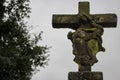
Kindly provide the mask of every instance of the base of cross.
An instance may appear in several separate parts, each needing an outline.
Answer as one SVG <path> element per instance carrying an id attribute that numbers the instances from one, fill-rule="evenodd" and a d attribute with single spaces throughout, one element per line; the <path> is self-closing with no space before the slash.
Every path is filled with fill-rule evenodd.
<path id="1" fill-rule="evenodd" d="M 103 80 L 103 76 L 102 72 L 94 72 L 88 71 L 84 71 L 82 72 L 69 72 L 68 75 L 68 80 Z"/>

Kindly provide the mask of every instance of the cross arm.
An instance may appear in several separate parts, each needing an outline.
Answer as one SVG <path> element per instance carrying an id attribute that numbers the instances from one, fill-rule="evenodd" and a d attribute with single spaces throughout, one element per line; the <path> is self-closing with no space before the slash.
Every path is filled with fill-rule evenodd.
<path id="1" fill-rule="evenodd" d="M 53 15 L 52 22 L 53 28 L 66 28 L 77 29 L 75 28 L 79 27 L 80 24 L 78 15 Z M 91 16 L 96 23 L 99 24 L 105 28 L 107 28 L 116 27 L 117 21 L 117 16 L 114 14 L 93 14 L 95 15 L 91 15 Z"/>
<path id="2" fill-rule="evenodd" d="M 74 29 L 75 27 L 79 26 L 79 21 L 78 23 L 79 19 L 75 17 L 77 17 L 77 15 L 53 15 L 52 22 L 53 28 L 70 28 Z"/>
<path id="3" fill-rule="evenodd" d="M 110 28 L 118 26 L 117 25 L 117 18 L 116 14 L 93 14 L 95 15 L 91 15 L 92 19 L 98 24 L 99 24 L 105 28 Z"/>

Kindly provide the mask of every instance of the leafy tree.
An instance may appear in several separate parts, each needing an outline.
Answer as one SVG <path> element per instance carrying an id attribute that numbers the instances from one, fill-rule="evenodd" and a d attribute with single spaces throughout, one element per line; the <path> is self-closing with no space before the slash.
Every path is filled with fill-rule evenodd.
<path id="1" fill-rule="evenodd" d="M 41 33 L 33 38 L 29 35 L 29 31 L 27 29 L 28 26 L 26 24 L 24 20 L 25 18 L 29 18 L 30 9 L 29 4 L 29 0 L 0 0 L 0 80 L 30 80 L 32 73 L 36 68 L 38 66 L 42 67 L 43 66 L 47 64 L 48 59 L 48 55 L 46 54 L 48 50 L 48 47 L 46 46 L 41 46 L 37 45 L 38 41 L 41 40 Z"/>

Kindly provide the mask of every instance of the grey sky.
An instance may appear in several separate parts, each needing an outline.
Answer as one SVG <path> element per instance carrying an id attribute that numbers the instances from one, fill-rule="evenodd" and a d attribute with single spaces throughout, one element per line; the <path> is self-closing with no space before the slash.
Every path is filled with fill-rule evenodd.
<path id="1" fill-rule="evenodd" d="M 120 78 L 120 56 L 119 51 L 120 53 L 120 46 L 119 48 L 120 42 L 119 44 L 120 38 L 120 20 L 119 22 L 120 16 L 120 0 L 30 0 L 31 2 L 32 12 L 31 17 L 29 23 L 35 26 L 32 31 L 35 33 L 37 33 L 41 31 L 41 30 L 44 31 L 44 34 L 42 35 L 43 41 L 39 43 L 42 44 L 47 44 L 48 46 L 52 46 L 52 48 L 50 50 L 50 57 L 49 65 L 45 68 L 41 68 L 41 71 L 34 75 L 32 79 L 33 80 L 67 80 L 68 72 L 73 71 L 77 71 L 77 67 L 76 63 L 73 62 L 74 55 L 72 55 L 72 46 L 71 42 L 67 39 L 67 33 L 72 30 L 70 29 L 53 29 L 52 26 L 52 15 L 55 14 L 77 14 L 78 12 L 78 2 L 83 1 L 89 1 L 90 3 L 90 12 L 91 14 L 100 13 L 116 13 L 118 17 L 118 23 L 117 28 L 105 29 L 105 31 L 103 37 L 103 45 L 106 49 L 106 52 L 101 52 L 97 54 L 97 59 L 98 57 L 99 62 L 93 66 L 93 71 L 102 71 L 103 73 L 104 80 L 119 80 Z"/>

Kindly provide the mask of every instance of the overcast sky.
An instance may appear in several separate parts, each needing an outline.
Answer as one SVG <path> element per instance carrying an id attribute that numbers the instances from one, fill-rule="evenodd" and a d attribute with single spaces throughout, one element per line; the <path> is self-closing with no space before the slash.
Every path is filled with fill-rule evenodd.
<path id="1" fill-rule="evenodd" d="M 72 56 L 72 46 L 71 42 L 67 39 L 67 34 L 69 31 L 73 31 L 70 29 L 53 29 L 52 26 L 52 15 L 55 14 L 77 14 L 78 12 L 78 2 L 83 1 L 89 1 L 90 3 L 90 12 L 91 14 L 104 13 L 113 13 L 117 14 L 118 18 L 118 21 L 117 28 L 106 28 L 103 37 L 103 45 L 106 49 L 106 52 L 99 52 L 97 55 L 99 62 L 95 64 L 92 68 L 93 71 L 102 71 L 104 80 L 119 80 L 120 78 L 120 41 L 120 19 L 120 0 L 30 0 L 31 2 L 31 6 L 32 10 L 31 17 L 29 23 L 34 26 L 32 30 L 35 33 L 39 33 L 41 30 L 44 31 L 43 36 L 42 34 L 43 41 L 38 44 L 45 44 L 52 47 L 49 52 L 50 56 L 49 58 L 50 60 L 48 64 L 50 64 L 44 68 L 40 68 L 41 71 L 34 75 L 33 76 L 31 80 L 69 80 L 67 79 L 68 75 L 68 72 L 75 71 L 77 71 L 77 67 L 76 63 L 73 62 L 74 56 L 73 54 Z"/>

